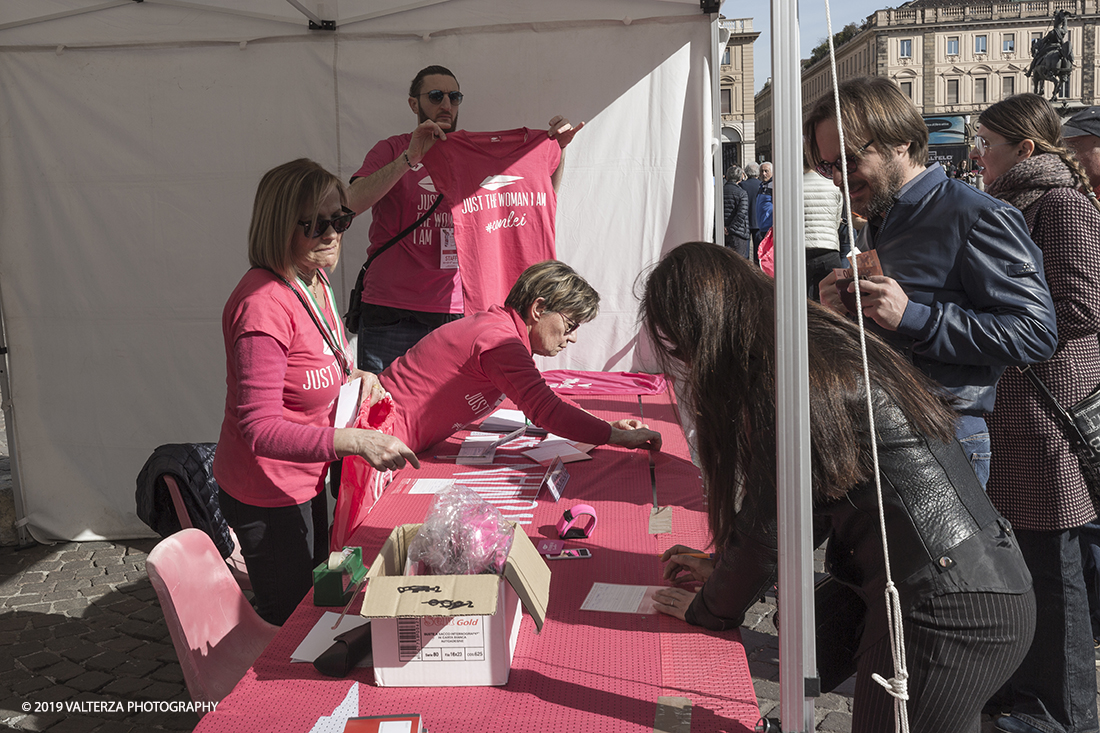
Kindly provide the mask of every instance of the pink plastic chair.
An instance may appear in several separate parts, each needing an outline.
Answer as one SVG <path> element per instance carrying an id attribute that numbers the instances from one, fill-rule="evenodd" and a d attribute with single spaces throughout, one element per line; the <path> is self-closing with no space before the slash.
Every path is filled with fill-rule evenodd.
<path id="1" fill-rule="evenodd" d="M 224 560 L 241 589 L 247 591 L 252 590 L 245 562 L 240 550 L 240 544 L 232 528 L 228 528 L 234 547 L 232 554 Z M 169 491 L 181 528 L 186 529 L 194 526 L 182 497 L 178 484 L 173 475 L 165 473 L 161 475 Z"/>
<path id="2" fill-rule="evenodd" d="M 261 619 L 244 596 L 209 536 L 199 529 L 187 528 L 161 541 L 149 554 L 146 563 L 147 573 L 160 601 L 189 692 L 194 702 L 217 702 L 224 698 L 242 678 L 280 628 Z"/>

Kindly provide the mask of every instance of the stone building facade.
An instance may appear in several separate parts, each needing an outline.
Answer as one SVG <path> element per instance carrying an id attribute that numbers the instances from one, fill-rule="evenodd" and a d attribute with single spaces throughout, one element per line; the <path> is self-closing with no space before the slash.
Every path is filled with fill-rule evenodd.
<path id="1" fill-rule="evenodd" d="M 723 154 L 723 171 L 733 164 L 742 165 L 754 159 L 756 143 L 755 129 L 757 116 L 753 91 L 754 68 L 753 45 L 760 33 L 752 30 L 752 19 L 733 19 L 719 18 L 719 27 L 730 34 L 719 62 L 721 131 Z"/>
<path id="2" fill-rule="evenodd" d="M 1021 2 L 981 3 L 965 0 L 914 0 L 897 8 L 878 10 L 866 19 L 860 32 L 836 50 L 837 76 L 840 81 L 857 76 L 885 76 L 895 81 L 926 117 L 956 115 L 966 119 L 966 135 L 969 140 L 977 115 L 989 105 L 1016 93 L 1032 90 L 1032 80 L 1025 75 L 1031 62 L 1032 39 L 1041 39 L 1051 30 L 1054 13 L 1062 9 L 1070 14 L 1068 35 L 1076 65 L 1063 91 L 1060 109 L 1067 115 L 1080 108 L 1100 104 L 1098 41 L 1100 34 L 1100 0 L 1034 0 Z M 802 70 L 802 98 L 804 112 L 832 88 L 830 62 L 827 56 Z M 766 155 L 771 144 L 764 136 L 771 123 L 761 119 L 762 110 L 769 110 L 770 86 L 756 96 L 758 151 Z M 1050 97 L 1053 85 L 1047 83 L 1043 96 Z"/>

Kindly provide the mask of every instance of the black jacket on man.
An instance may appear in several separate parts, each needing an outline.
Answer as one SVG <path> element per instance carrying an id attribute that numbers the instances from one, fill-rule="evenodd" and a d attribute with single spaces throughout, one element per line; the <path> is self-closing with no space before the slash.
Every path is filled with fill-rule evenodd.
<path id="1" fill-rule="evenodd" d="M 747 178 L 738 184 L 748 195 L 748 227 L 751 233 L 756 233 L 758 228 L 755 211 L 756 198 L 762 183 L 758 178 Z"/>

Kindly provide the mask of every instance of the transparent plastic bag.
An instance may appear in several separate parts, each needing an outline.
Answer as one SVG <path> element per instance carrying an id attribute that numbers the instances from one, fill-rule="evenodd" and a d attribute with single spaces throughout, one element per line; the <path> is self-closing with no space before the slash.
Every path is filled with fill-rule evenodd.
<path id="1" fill-rule="evenodd" d="M 417 535 L 410 544 L 408 555 L 410 562 L 419 564 L 418 574 L 438 575 L 497 574 L 502 573 L 514 536 L 514 526 L 505 520 L 498 510 L 473 491 L 461 485 L 456 485 L 439 493 Z"/>

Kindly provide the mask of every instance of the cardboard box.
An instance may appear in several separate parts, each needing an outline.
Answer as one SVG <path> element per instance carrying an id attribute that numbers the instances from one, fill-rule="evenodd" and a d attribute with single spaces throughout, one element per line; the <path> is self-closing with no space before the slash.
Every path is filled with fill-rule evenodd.
<path id="1" fill-rule="evenodd" d="M 361 614 L 371 619 L 375 682 L 380 686 L 486 686 L 507 684 L 522 617 L 521 605 L 530 613 L 540 631 L 544 622 L 549 594 L 550 570 L 522 529 L 517 526 L 503 575 L 402 576 L 409 546 L 421 525 L 408 523 L 394 529 L 368 572 L 369 580 Z"/>

